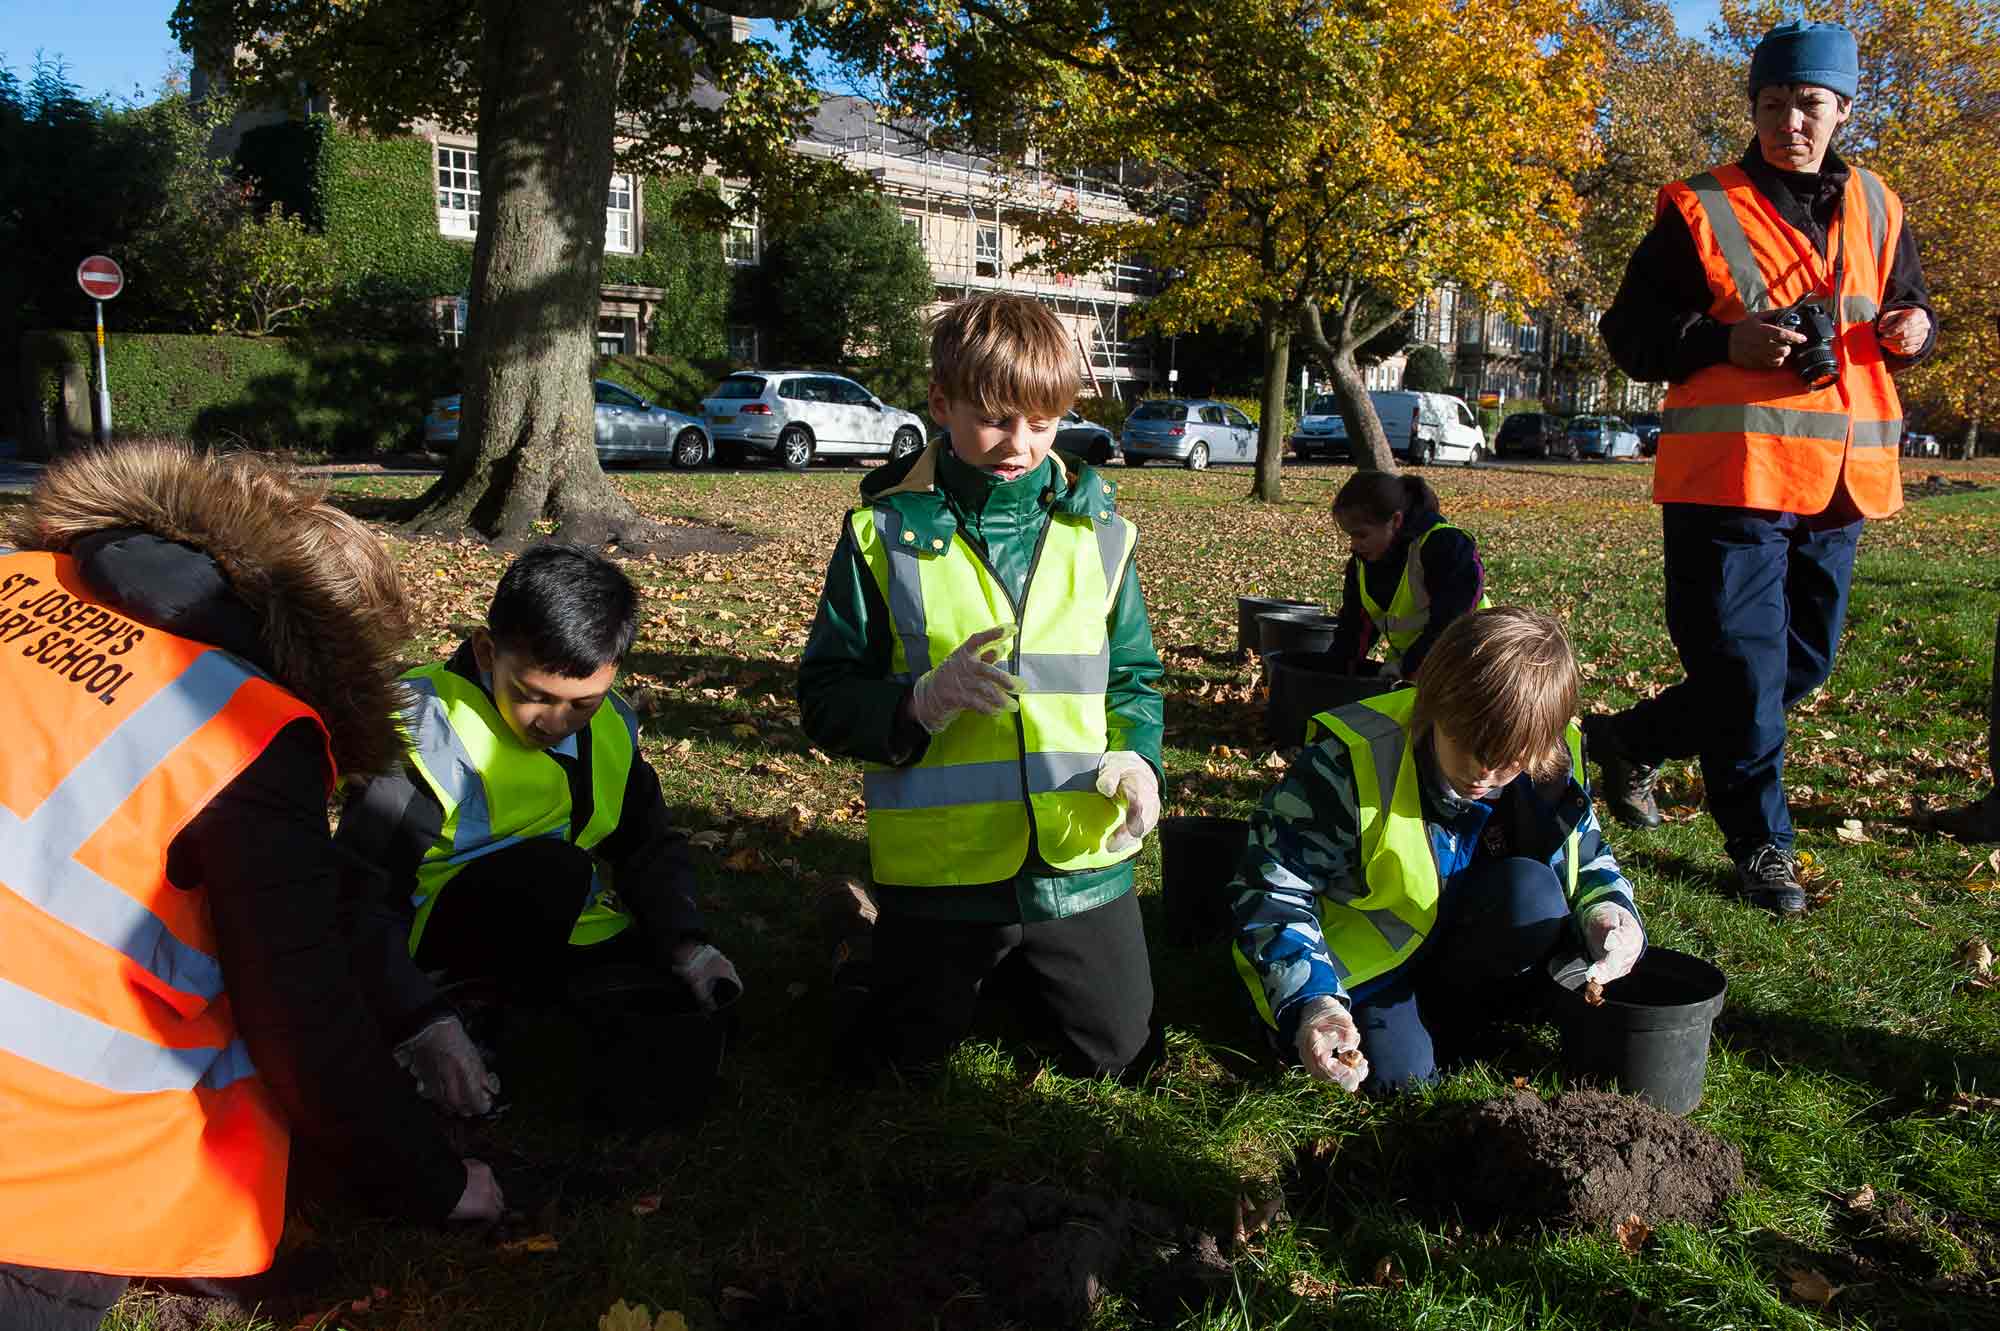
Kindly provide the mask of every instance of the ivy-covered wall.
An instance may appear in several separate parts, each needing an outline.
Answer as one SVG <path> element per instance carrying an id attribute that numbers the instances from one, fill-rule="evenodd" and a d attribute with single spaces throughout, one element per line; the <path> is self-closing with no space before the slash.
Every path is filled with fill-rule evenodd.
<path id="1" fill-rule="evenodd" d="M 404 320 L 423 322 L 425 301 L 470 289 L 473 244 L 438 233 L 433 150 L 429 140 L 413 136 L 382 138 L 359 135 L 319 116 L 246 132 L 236 157 L 242 173 L 258 182 L 260 206 L 279 201 L 321 229 L 336 245 L 343 277 L 341 297 L 319 322 L 324 329 L 381 334 L 386 315 L 395 332 L 415 332 Z M 602 280 L 605 284 L 653 286 L 667 293 L 648 337 L 652 353 L 700 360 L 724 355 L 732 273 L 722 256 L 720 234 L 681 226 L 674 205 L 692 189 L 715 189 L 713 181 L 642 179 L 640 253 L 605 255 Z"/>

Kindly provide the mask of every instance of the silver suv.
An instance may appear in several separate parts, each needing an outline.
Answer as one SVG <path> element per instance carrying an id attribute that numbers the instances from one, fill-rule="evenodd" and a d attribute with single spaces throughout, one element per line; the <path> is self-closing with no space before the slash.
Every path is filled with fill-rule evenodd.
<path id="1" fill-rule="evenodd" d="M 816 456 L 904 456 L 923 447 L 926 436 L 922 420 L 914 414 L 887 405 L 859 384 L 839 375 L 806 371 L 748 371 L 728 375 L 702 403 L 702 414 L 723 460 L 747 450 L 774 456 L 786 470 L 805 470 Z"/>

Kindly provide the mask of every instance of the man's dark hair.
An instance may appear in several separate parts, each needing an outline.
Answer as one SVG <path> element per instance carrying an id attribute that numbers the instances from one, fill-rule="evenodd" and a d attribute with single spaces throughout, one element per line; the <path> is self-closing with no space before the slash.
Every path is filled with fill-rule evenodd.
<path id="1" fill-rule="evenodd" d="M 639 595 L 629 578 L 609 560 L 586 547 L 547 543 L 523 553 L 502 574 L 487 613 L 487 627 L 498 647 L 522 654 L 540 668 L 571 678 L 586 678 L 625 657 L 637 636 Z"/>

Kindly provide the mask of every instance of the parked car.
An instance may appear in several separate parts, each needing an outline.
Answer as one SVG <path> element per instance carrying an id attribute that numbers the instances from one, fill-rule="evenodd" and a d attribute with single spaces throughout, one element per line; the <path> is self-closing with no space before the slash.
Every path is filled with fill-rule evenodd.
<path id="1" fill-rule="evenodd" d="M 1088 420 L 1072 409 L 1062 417 L 1054 444 L 1055 449 L 1078 458 L 1091 465 L 1105 465 L 1114 460 L 1118 453 L 1117 443 L 1111 431 L 1104 426 Z"/>
<path id="2" fill-rule="evenodd" d="M 1175 461 L 1192 470 L 1202 470 L 1212 463 L 1255 463 L 1258 428 L 1241 410 L 1218 401 L 1171 399 L 1149 399 L 1138 404 L 1127 418 L 1121 444 L 1125 465 L 1137 467 L 1151 460 Z"/>
<path id="3" fill-rule="evenodd" d="M 1942 452 L 1940 442 L 1934 434 L 1913 432 L 1904 434 L 1900 451 L 1903 456 L 1916 457 L 1940 457 Z"/>
<path id="4" fill-rule="evenodd" d="M 1407 390 L 1380 390 L 1369 393 L 1395 457 L 1419 465 L 1441 462 L 1457 462 L 1470 467 L 1488 453 L 1484 432 L 1471 410 L 1461 399 L 1442 394 Z"/>
<path id="5" fill-rule="evenodd" d="M 922 420 L 913 413 L 887 405 L 857 382 L 839 375 L 810 371 L 753 371 L 734 373 L 723 379 L 701 405 L 704 418 L 718 448 L 732 455 L 747 451 L 775 457 L 786 470 L 804 470 L 817 456 L 902 457 L 923 447 L 927 436 Z"/>
<path id="6" fill-rule="evenodd" d="M 1638 435 L 1622 421 L 1613 416 L 1578 416 L 1571 421 L 1567 437 L 1576 449 L 1575 456 L 1612 460 L 1623 458 L 1636 458 L 1640 455 Z"/>
<path id="7" fill-rule="evenodd" d="M 1656 455 L 1658 438 L 1662 425 L 1662 419 L 1658 413 L 1647 412 L 1635 414 L 1631 419 L 1630 424 L 1639 441 L 1639 456 L 1650 457 Z"/>
<path id="8" fill-rule="evenodd" d="M 1322 395 L 1311 400 L 1306 413 L 1301 416 L 1289 442 L 1295 456 L 1302 461 L 1317 457 L 1333 460 L 1348 460 L 1352 453 L 1338 399 L 1331 395 Z"/>
<path id="9" fill-rule="evenodd" d="M 655 465 L 665 462 L 684 469 L 700 466 L 714 455 L 711 438 L 701 420 L 657 406 L 618 384 L 599 379 L 593 381 L 595 446 L 600 463 L 616 461 Z M 426 446 L 448 450 L 459 438 L 461 395 L 455 394 L 435 399 L 424 423 Z"/>
<path id="10" fill-rule="evenodd" d="M 1554 414 L 1537 412 L 1521 412 L 1505 417 L 1494 439 L 1494 451 L 1497 457 L 1524 456 L 1533 457 L 1576 456 L 1560 418 Z"/>

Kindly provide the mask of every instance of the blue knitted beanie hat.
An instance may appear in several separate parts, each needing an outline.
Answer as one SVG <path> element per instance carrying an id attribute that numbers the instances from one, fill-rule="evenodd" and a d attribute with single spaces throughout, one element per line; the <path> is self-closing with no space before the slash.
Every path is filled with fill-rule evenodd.
<path id="1" fill-rule="evenodd" d="M 1762 87 L 1773 84 L 1787 85 L 1808 84 L 1824 87 L 1844 97 L 1852 98 L 1858 89 L 1859 63 L 1856 41 L 1849 29 L 1837 24 L 1795 20 L 1772 28 L 1756 47 L 1750 64 L 1749 93 L 1754 98 Z"/>

